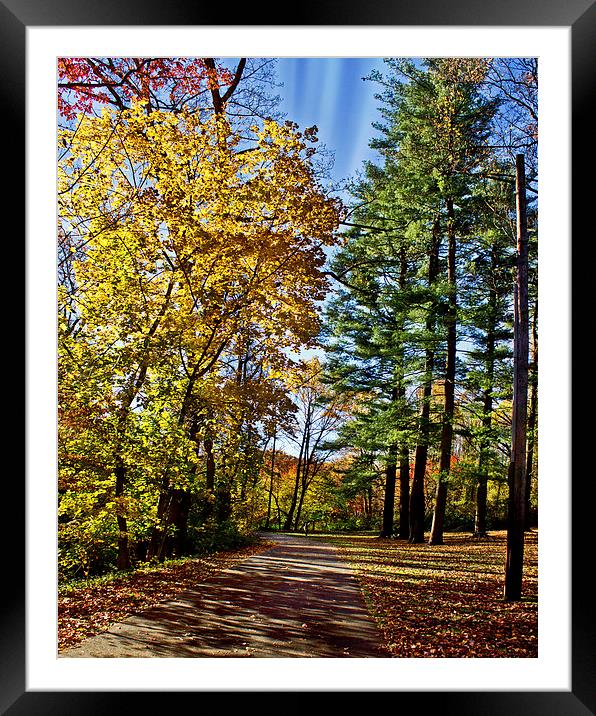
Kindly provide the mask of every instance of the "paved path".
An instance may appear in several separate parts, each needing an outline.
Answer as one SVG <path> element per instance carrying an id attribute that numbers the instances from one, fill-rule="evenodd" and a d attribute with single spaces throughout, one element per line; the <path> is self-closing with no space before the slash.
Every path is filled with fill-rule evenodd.
<path id="1" fill-rule="evenodd" d="M 274 548 L 251 557 L 222 572 L 173 601 L 164 602 L 114 625 L 106 632 L 87 639 L 80 645 L 60 653 L 61 657 L 77 658 L 92 657 L 351 657 L 387 657 L 379 648 L 380 636 L 364 605 L 356 579 L 346 564 L 338 559 L 336 547 L 315 539 L 284 535 L 266 535 L 277 544 Z"/>

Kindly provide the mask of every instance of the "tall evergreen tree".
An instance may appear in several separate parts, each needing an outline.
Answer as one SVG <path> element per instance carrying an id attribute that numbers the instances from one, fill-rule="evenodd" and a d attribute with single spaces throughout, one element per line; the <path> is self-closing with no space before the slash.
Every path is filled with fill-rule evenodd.
<path id="1" fill-rule="evenodd" d="M 512 197 L 508 183 L 487 179 L 477 188 L 473 199 L 475 240 L 467 253 L 462 268 L 465 277 L 461 285 L 461 305 L 460 310 L 463 338 L 466 343 L 463 385 L 469 399 L 465 410 L 471 417 L 472 442 L 477 450 L 475 497 L 474 536 L 486 537 L 488 527 L 487 505 L 488 485 L 492 465 L 498 462 L 499 438 L 492 414 L 502 399 L 511 397 L 511 304 L 512 234 L 514 227 L 511 220 Z"/>
<path id="2" fill-rule="evenodd" d="M 331 301 L 327 311 L 328 325 L 329 379 L 333 381 L 337 390 L 346 390 L 358 395 L 368 424 L 374 424 L 374 430 L 368 432 L 369 440 L 360 447 L 376 451 L 384 465 L 385 483 L 383 515 L 380 536 L 387 537 L 394 535 L 395 494 L 398 472 L 400 489 L 399 535 L 407 538 L 409 531 L 409 440 L 411 428 L 411 411 L 407 396 L 406 366 L 408 346 L 408 295 L 411 287 L 413 262 L 404 233 L 405 223 L 402 217 L 398 218 L 397 203 L 391 192 L 391 185 L 375 166 L 368 165 L 367 181 L 354 188 L 355 199 L 363 205 L 354 212 L 353 227 L 346 245 L 333 262 L 332 273 L 339 285 L 337 298 Z M 352 428 L 348 434 L 355 436 Z M 361 437 L 368 431 L 362 429 Z M 373 196 L 375 201 L 366 201 Z"/>
<path id="3" fill-rule="evenodd" d="M 432 239 L 429 262 L 428 285 L 443 289 L 433 310 L 426 317 L 427 332 L 434 329 L 434 319 L 439 317 L 445 341 L 443 384 L 443 414 L 440 445 L 440 464 L 430 542 L 442 543 L 449 474 L 451 467 L 455 399 L 457 336 L 457 247 L 466 231 L 467 208 L 475 173 L 486 154 L 485 142 L 497 103 L 483 96 L 479 89 L 489 64 L 484 60 L 458 59 L 428 59 L 420 62 L 389 60 L 387 77 L 374 76 L 387 88 L 380 97 L 384 101 L 386 124 L 379 126 L 385 136 L 376 144 L 388 161 L 396 166 L 395 176 L 399 177 L 401 197 L 419 217 L 432 217 Z M 429 345 L 427 349 L 420 427 L 420 440 L 416 453 L 418 463 L 414 472 L 413 497 L 419 517 L 421 509 L 421 485 L 426 469 L 428 442 L 428 408 L 434 379 L 435 356 Z M 412 541 L 421 541 L 422 535 L 418 519 Z"/>

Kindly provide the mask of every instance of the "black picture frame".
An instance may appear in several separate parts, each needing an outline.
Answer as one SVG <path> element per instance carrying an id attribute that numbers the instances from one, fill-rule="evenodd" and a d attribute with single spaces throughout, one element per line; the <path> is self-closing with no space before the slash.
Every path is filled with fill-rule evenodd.
<path id="1" fill-rule="evenodd" d="M 292 25 L 513 26 L 562 26 L 571 28 L 572 48 L 572 203 L 574 246 L 589 238 L 578 233 L 579 218 L 593 205 L 594 181 L 585 169 L 593 166 L 593 120 L 588 103 L 595 94 L 596 5 L 593 0 L 503 0 L 488 2 L 481 0 L 402 0 L 357 2 L 353 0 L 320 0 L 316 3 L 292 4 Z M 25 146 L 25 70 L 26 28 L 34 26 L 178 25 L 219 26 L 232 14 L 236 26 L 283 25 L 281 6 L 266 1 L 225 12 L 220 4 L 191 3 L 184 0 L 102 0 L 0 0 L 0 86 L 5 144 L 23 148 L 12 165 L 2 196 L 5 207 L 23 206 L 24 222 Z M 419 713 L 433 712 L 481 715 L 501 714 L 516 715 L 583 716 L 596 713 L 596 640 L 591 573 L 584 545 L 591 545 L 592 501 L 586 491 L 594 491 L 592 473 L 586 473 L 580 489 L 576 483 L 572 501 L 572 688 L 570 692 L 407 692 L 398 694 L 393 707 L 402 708 L 411 699 Z M 114 708 L 131 709 L 131 713 L 173 711 L 176 692 L 146 694 L 149 706 L 141 706 L 139 693 L 27 691 L 25 668 L 25 545 L 13 528 L 10 548 L 3 551 L 5 582 L 2 599 L 0 643 L 0 709 L 11 716 L 26 714 L 104 714 Z M 24 481 L 18 481 L 16 472 L 11 480 L 4 480 L 5 511 L 22 518 L 12 524 L 24 524 Z M 575 304 L 576 287 L 583 284 L 591 270 L 584 254 L 572 253 L 572 299 Z M 574 420 L 573 453 L 588 440 L 587 427 Z M 571 316 L 571 333 L 578 334 L 585 330 L 578 313 Z M 572 390 L 578 384 L 575 353 L 573 357 Z M 12 239 L 11 252 L 19 244 Z M 192 691 L 183 695 L 197 697 Z"/>

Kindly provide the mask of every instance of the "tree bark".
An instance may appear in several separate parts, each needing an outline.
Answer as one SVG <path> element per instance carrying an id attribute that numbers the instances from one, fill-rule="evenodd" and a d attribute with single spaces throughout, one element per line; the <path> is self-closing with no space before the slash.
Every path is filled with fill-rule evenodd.
<path id="1" fill-rule="evenodd" d="M 408 539 L 410 527 L 409 505 L 410 497 L 410 475 L 409 452 L 407 439 L 403 436 L 399 449 L 399 474 L 400 496 L 399 525 L 399 538 Z M 399 375 L 397 397 L 402 403 L 402 410 L 405 410 L 404 405 L 406 394 L 405 371 L 405 358 L 404 341 L 400 337 L 400 349 L 398 355 Z M 407 287 L 408 266 L 406 249 L 402 247 L 400 251 L 400 274 L 399 285 L 401 290 L 405 291 Z M 400 324 L 400 331 L 403 335 L 405 325 L 403 319 Z M 404 412 L 404 421 L 406 416 Z"/>
<path id="2" fill-rule="evenodd" d="M 305 463 L 309 463 L 310 459 L 311 425 L 313 406 L 311 400 L 309 399 L 304 411 L 305 419 L 302 434 L 300 449 L 296 470 L 295 481 L 291 504 L 284 523 L 284 531 L 292 530 L 295 519 L 295 513 L 297 505 L 302 475 Z"/>
<path id="3" fill-rule="evenodd" d="M 206 472 L 206 485 L 207 490 L 213 493 L 215 489 L 215 474 L 216 470 L 215 465 L 215 461 L 213 449 L 213 441 L 210 436 L 206 436 L 203 441 L 203 444 L 205 452 L 206 464 L 205 468 Z"/>
<path id="4" fill-rule="evenodd" d="M 410 472 L 409 451 L 407 445 L 402 445 L 400 452 L 400 467 L 399 471 L 400 497 L 400 513 L 399 530 L 398 534 L 401 539 L 408 539 L 410 530 L 410 513 L 409 509 L 410 495 Z"/>
<path id="5" fill-rule="evenodd" d="M 214 110 L 217 115 L 224 114 L 226 104 L 235 90 L 242 76 L 246 63 L 246 58 L 241 58 L 239 62 L 233 79 L 224 95 L 220 95 L 219 88 L 214 85 L 213 80 L 211 80 L 210 90 L 212 98 Z M 217 72 L 214 58 L 203 58 L 205 65 L 212 73 L 214 77 Z"/>
<path id="6" fill-rule="evenodd" d="M 232 515 L 232 501 L 231 486 L 227 484 L 220 484 L 216 491 L 216 507 L 215 514 L 217 522 L 221 523 L 227 520 Z"/>
<path id="7" fill-rule="evenodd" d="M 430 407 L 434 366 L 434 348 L 427 346 L 425 353 L 425 370 L 423 387 L 422 406 L 419 421 L 418 437 L 415 452 L 415 463 L 410 495 L 410 522 L 409 543 L 424 543 L 425 497 L 424 487 L 430 431 Z M 438 275 L 438 257 L 440 241 L 440 229 L 438 220 L 434 223 L 432 242 L 429 256 L 428 279 L 428 287 L 432 290 Z M 425 326 L 427 337 L 431 334 L 435 325 L 435 297 L 431 296 L 431 306 L 428 311 Z"/>
<path id="8" fill-rule="evenodd" d="M 276 443 L 277 433 L 274 433 L 273 440 L 273 446 L 271 459 L 270 474 L 269 488 L 268 503 L 267 516 L 265 525 L 265 529 L 269 529 L 271 514 L 273 487 L 274 472 L 276 451 Z"/>
<path id="9" fill-rule="evenodd" d="M 388 452 L 387 463 L 385 473 L 385 486 L 382 525 L 379 537 L 392 537 L 394 529 L 394 510 L 395 494 L 397 471 L 397 445 L 392 445 Z"/>
<path id="10" fill-rule="evenodd" d="M 474 533 L 474 537 L 487 537 L 487 502 L 488 480 L 487 452 L 489 443 L 489 439 L 487 434 L 491 427 L 492 413 L 492 379 L 491 384 L 484 392 L 482 426 L 484 431 L 481 440 L 480 453 L 478 463 L 478 478 L 476 488 L 476 507 Z"/>
<path id="11" fill-rule="evenodd" d="M 176 489 L 171 492 L 169 503 L 167 523 L 174 528 L 171 535 L 165 531 L 161 534 L 161 538 L 156 557 L 161 561 L 175 554 L 178 556 L 182 555 L 186 550 L 187 521 L 191 503 L 191 496 L 188 491 L 181 489 Z"/>
<path id="12" fill-rule="evenodd" d="M 428 445 L 430 429 L 430 401 L 432 384 L 426 379 L 423 391 L 423 404 L 419 424 L 418 443 L 415 450 L 415 463 L 410 495 L 410 522 L 409 543 L 424 543 L 425 494 L 424 487 L 428 450 Z M 427 351 L 426 364 L 427 376 L 433 367 L 434 351 Z"/>
<path id="13" fill-rule="evenodd" d="M 127 520 L 121 505 L 117 504 L 116 510 L 118 530 L 119 530 L 118 541 L 117 569 L 122 570 L 130 568 L 130 559 Z M 126 469 L 123 463 L 119 461 L 115 469 L 116 484 L 115 487 L 115 496 L 117 503 L 123 497 L 126 480 Z"/>
<path id="14" fill-rule="evenodd" d="M 143 351 L 135 375 L 134 381 L 124 393 L 120 410 L 118 432 L 120 436 L 115 450 L 116 456 L 115 478 L 116 476 L 115 495 L 117 499 L 123 496 L 126 484 L 126 468 L 121 457 L 121 451 L 122 437 L 126 429 L 126 423 L 132 404 L 144 385 L 150 361 L 151 340 L 156 333 L 167 310 L 175 282 L 170 280 L 165 294 L 163 303 L 158 314 L 147 333 L 143 342 Z M 117 521 L 119 532 L 117 565 L 119 569 L 129 569 L 130 563 L 128 529 L 127 520 L 121 505 L 117 506 Z"/>
<path id="15" fill-rule="evenodd" d="M 304 433 L 303 435 L 302 442 L 296 468 L 295 482 L 290 507 L 286 516 L 283 527 L 283 531 L 291 531 L 294 519 L 294 513 L 296 508 L 298 497 L 298 493 L 300 482 L 300 477 L 304 451 L 304 445 L 306 437 Z"/>
<path id="16" fill-rule="evenodd" d="M 480 444 L 478 464 L 478 476 L 476 488 L 476 507 L 474 533 L 474 537 L 487 537 L 487 526 L 488 450 L 490 443 L 490 432 L 492 420 L 495 357 L 497 310 L 497 291 L 494 283 L 489 291 L 488 308 L 488 319 L 486 345 L 486 387 L 483 394 L 482 433 Z M 494 273 L 496 269 L 496 250 L 494 244 L 491 253 L 491 267 Z"/>
<path id="17" fill-rule="evenodd" d="M 152 531 L 147 552 L 147 560 L 157 557 L 160 550 L 160 545 L 162 541 L 162 536 L 165 528 L 161 528 L 165 523 L 165 519 L 169 503 L 168 479 L 164 476 L 162 483 L 158 500 L 157 511 L 157 522 Z"/>
<path id="18" fill-rule="evenodd" d="M 455 386 L 456 372 L 455 368 L 457 337 L 457 303 L 456 280 L 456 247 L 454 205 L 452 199 L 447 199 L 448 262 L 448 281 L 449 285 L 448 308 L 446 317 L 447 335 L 447 349 L 444 388 L 444 409 L 440 448 L 440 462 L 431 532 L 428 544 L 438 545 L 443 543 L 444 524 L 447 499 L 447 488 L 451 465 L 453 437 L 453 430 Z"/>
<path id="19" fill-rule="evenodd" d="M 302 473 L 300 483 L 300 492 L 295 515 L 294 526 L 294 531 L 298 531 L 302 508 L 308 485 L 308 476 L 311 465 L 310 458 L 303 464 Z"/>
<path id="20" fill-rule="evenodd" d="M 528 421 L 528 443 L 526 473 L 526 510 L 525 527 L 527 531 L 532 527 L 531 506 L 531 484 L 533 476 L 534 466 L 534 455 L 536 443 L 536 431 L 538 404 L 538 335 L 537 331 L 538 313 L 538 302 L 536 299 L 532 328 L 532 354 L 531 363 L 529 369 L 530 393 L 530 401 Z"/>
<path id="21" fill-rule="evenodd" d="M 527 418 L 528 376 L 528 250 L 524 156 L 519 153 L 516 157 L 516 202 L 517 224 L 517 266 L 514 296 L 514 375 L 511 459 L 509 474 L 509 491 L 506 570 L 505 575 L 504 598 L 509 601 L 521 600 L 522 591 L 526 494 L 526 440 Z"/>

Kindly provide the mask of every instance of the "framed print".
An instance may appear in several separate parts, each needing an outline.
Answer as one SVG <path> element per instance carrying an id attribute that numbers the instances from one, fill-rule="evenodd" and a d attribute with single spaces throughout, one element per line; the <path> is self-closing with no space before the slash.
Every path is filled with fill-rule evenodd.
<path id="1" fill-rule="evenodd" d="M 9 511 L 20 515 L 26 538 L 13 526 L 6 550 L 10 589 L 5 589 L 2 622 L 1 702 L 3 713 L 103 713 L 114 705 L 149 698 L 154 709 L 170 703 L 174 694 L 193 695 L 196 691 L 241 692 L 395 691 L 422 707 L 462 714 L 596 714 L 595 629 L 591 606 L 589 539 L 590 479 L 571 482 L 571 331 L 582 329 L 571 317 L 571 213 L 576 221 L 590 205 L 591 182 L 581 175 L 592 146 L 587 105 L 594 92 L 594 45 L 596 12 L 590 0 L 535 5 L 529 2 L 489 4 L 468 0 L 447 4 L 432 0 L 403 8 L 399 3 L 337 6 L 325 0 L 310 14 L 298 7 L 293 26 L 261 21 L 278 16 L 271 7 L 241 9 L 230 24 L 222 25 L 215 9 L 184 4 L 110 0 L 104 4 L 0 0 L 3 112 L 6 136 L 26 150 L 13 166 L 5 190 L 5 207 L 21 205 L 23 185 L 27 185 L 25 258 L 27 269 L 26 320 L 26 480 L 7 479 Z M 55 257 L 55 247 L 44 247 L 40 237 L 55 241 L 55 186 L 46 189 L 55 168 L 55 128 L 56 58 L 63 56 L 146 56 L 151 46 L 158 57 L 190 57 L 197 48 L 220 57 L 336 57 L 513 56 L 542 57 L 547 75 L 540 116 L 541 201 L 550 242 L 544 252 L 547 282 L 539 289 L 546 350 L 542 353 L 547 379 L 539 397 L 547 415 L 542 439 L 550 466 L 548 482 L 562 481 L 561 491 L 545 486 L 545 510 L 541 512 L 539 606 L 540 639 L 537 659 L 437 659 L 352 660 L 293 660 L 291 677 L 283 660 L 201 660 L 155 659 L 59 660 L 51 650 L 55 622 L 49 619 L 56 602 L 43 597 L 55 573 L 43 572 L 52 556 L 56 534 L 46 530 L 55 512 L 51 492 L 39 479 L 46 463 L 55 458 L 53 360 L 43 361 L 41 334 L 50 353 L 55 349 L 49 324 L 47 281 L 39 256 Z M 578 255 L 578 243 L 587 240 L 576 234 L 573 286 L 584 283 L 587 264 Z M 580 421 L 574 445 L 590 444 Z M 557 515 L 567 507 L 568 513 L 556 527 Z"/>

